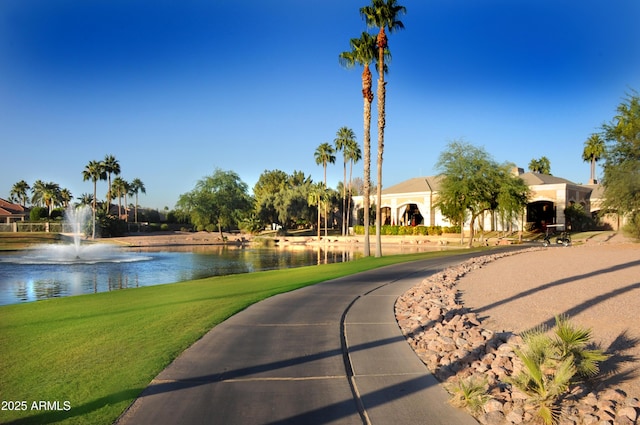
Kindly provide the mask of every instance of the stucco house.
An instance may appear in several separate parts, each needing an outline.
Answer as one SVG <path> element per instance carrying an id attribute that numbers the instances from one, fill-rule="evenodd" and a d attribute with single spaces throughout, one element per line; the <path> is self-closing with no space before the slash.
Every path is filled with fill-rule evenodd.
<path id="1" fill-rule="evenodd" d="M 23 206 L 16 204 L 10 202 L 4 199 L 0 198 L 0 223 L 4 223 L 8 224 L 19 221 L 25 221 L 27 217 L 28 212 Z"/>
<path id="2" fill-rule="evenodd" d="M 524 180 L 531 190 L 531 196 L 525 212 L 524 224 L 521 219 L 510 223 L 504 223 L 489 214 L 485 214 L 483 221 L 479 220 L 478 225 L 482 225 L 485 229 L 505 230 L 509 228 L 518 231 L 528 225 L 541 228 L 549 224 L 565 224 L 564 209 L 575 203 L 581 204 L 585 211 L 596 212 L 600 203 L 597 197 L 602 195 L 601 185 L 581 185 L 562 178 L 544 174 L 530 172 L 524 173 L 522 169 L 514 169 L 514 173 Z M 441 213 L 435 205 L 438 198 L 441 178 L 437 176 L 415 177 L 384 189 L 382 193 L 382 216 L 383 224 L 402 225 L 448 226 L 452 225 Z M 355 196 L 354 201 L 354 216 L 362 218 L 363 196 Z M 375 208 L 375 196 L 371 196 L 371 208 Z M 354 217 L 354 223 L 362 223 Z"/>

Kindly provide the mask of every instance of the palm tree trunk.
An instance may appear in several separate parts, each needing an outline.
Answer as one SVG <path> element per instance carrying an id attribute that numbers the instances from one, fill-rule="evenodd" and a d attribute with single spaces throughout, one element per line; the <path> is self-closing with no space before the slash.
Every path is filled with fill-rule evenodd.
<path id="1" fill-rule="evenodd" d="M 96 198 L 97 194 L 97 180 L 93 180 L 94 185 L 93 198 L 92 219 L 92 239 L 95 239 L 96 233 L 96 216 L 97 202 Z"/>
<path id="2" fill-rule="evenodd" d="M 327 203 L 325 198 L 324 207 L 324 221 L 325 227 L 324 231 L 325 235 L 325 241 L 326 243 L 327 235 Z M 326 199 L 326 186 L 327 188 L 326 181 L 326 171 L 327 165 L 325 161 L 324 166 L 324 186 L 323 191 Z"/>
<path id="3" fill-rule="evenodd" d="M 342 219 L 342 236 L 346 236 L 346 158 L 343 164 L 343 198 Z"/>
<path id="4" fill-rule="evenodd" d="M 365 66 L 362 77 L 363 85 L 364 107 L 364 131 L 363 144 L 364 154 L 363 158 L 364 162 L 363 202 L 364 212 L 364 250 L 363 255 L 366 257 L 370 256 L 370 224 L 369 220 L 370 212 L 370 169 L 371 157 L 370 136 L 371 114 L 371 106 L 373 95 L 371 91 L 371 73 L 368 66 Z"/>
<path id="5" fill-rule="evenodd" d="M 320 199 L 321 197 L 319 192 L 318 191 L 317 198 L 317 238 L 319 242 L 321 239 L 321 220 L 320 215 L 321 217 L 320 210 L 321 206 Z"/>
<path id="6" fill-rule="evenodd" d="M 352 178 L 353 160 L 351 160 L 350 163 L 349 180 L 347 205 L 346 210 L 345 216 L 346 218 L 346 228 L 347 232 L 345 232 L 346 235 L 348 232 L 351 216 L 351 208 L 352 190 L 352 186 L 351 182 Z"/>
<path id="7" fill-rule="evenodd" d="M 379 60 L 379 76 L 377 90 L 378 98 L 377 102 L 378 114 L 378 141 L 377 164 L 377 191 L 376 214 L 376 257 L 382 257 L 381 240 L 381 201 L 382 181 L 382 168 L 384 144 L 385 112 L 385 91 L 384 70 L 384 49 L 386 46 L 386 36 L 384 27 L 381 27 L 378 37 Z"/>

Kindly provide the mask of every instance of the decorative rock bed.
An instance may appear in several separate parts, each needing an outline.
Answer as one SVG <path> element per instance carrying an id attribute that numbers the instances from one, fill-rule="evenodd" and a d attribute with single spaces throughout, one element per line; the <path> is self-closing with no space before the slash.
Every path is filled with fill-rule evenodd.
<path id="1" fill-rule="evenodd" d="M 533 406 L 527 403 L 526 395 L 505 382 L 505 378 L 519 373 L 523 366 L 513 349 L 522 344 L 522 338 L 509 332 L 495 332 L 484 327 L 476 314 L 463 306 L 456 288 L 458 279 L 473 270 L 502 257 L 537 250 L 533 248 L 512 253 L 501 253 L 475 258 L 431 276 L 402 295 L 396 302 L 395 311 L 397 321 L 409 344 L 430 370 L 442 382 L 448 384 L 462 379 L 473 378 L 487 381 L 490 399 L 475 418 L 484 425 L 536 424 L 538 419 Z M 562 412 L 561 425 L 634 425 L 638 423 L 638 414 L 640 403 L 637 398 L 630 397 L 620 390 L 611 388 L 599 389 L 590 388 L 588 384 L 574 384 L 562 401 Z"/>

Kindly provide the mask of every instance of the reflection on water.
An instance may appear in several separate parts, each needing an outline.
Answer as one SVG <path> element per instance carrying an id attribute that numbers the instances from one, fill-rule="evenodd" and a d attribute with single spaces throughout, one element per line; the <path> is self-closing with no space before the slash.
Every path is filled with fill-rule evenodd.
<path id="1" fill-rule="evenodd" d="M 327 250 L 320 248 L 267 248 L 211 246 L 159 248 L 127 250 L 126 256 L 129 260 L 120 262 L 68 263 L 25 261 L 26 253 L 14 253 L 0 256 L 0 305 L 27 302 L 67 296 L 108 291 L 184 281 L 218 275 L 224 275 L 346 261 L 362 256 L 354 250 Z M 130 261 L 135 256 L 140 257 L 140 261 Z"/>
<path id="2" fill-rule="evenodd" d="M 28 302 L 52 298 L 170 283 L 219 275 L 225 275 L 348 261 L 362 257 L 362 252 L 356 247 L 333 247 L 329 248 L 298 246 L 269 248 L 259 247 L 211 246 L 184 246 L 180 247 L 123 250 L 128 260 L 120 262 L 109 262 L 58 264 L 53 263 L 37 264 L 19 264 L 25 253 L 0 255 L 0 305 Z M 403 248 L 399 251 L 385 253 L 414 252 L 425 249 L 415 248 L 411 249 Z M 130 260 L 137 256 L 140 261 Z"/>

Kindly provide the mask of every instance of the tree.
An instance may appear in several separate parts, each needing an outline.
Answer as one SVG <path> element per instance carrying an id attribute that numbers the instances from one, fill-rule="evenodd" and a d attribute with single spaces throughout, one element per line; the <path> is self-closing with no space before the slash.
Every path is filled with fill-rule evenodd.
<path id="1" fill-rule="evenodd" d="M 79 203 L 80 205 L 89 206 L 93 205 L 93 199 L 94 199 L 92 195 L 88 193 L 84 193 L 80 196 L 79 201 Z"/>
<path id="2" fill-rule="evenodd" d="M 82 173 L 83 177 L 83 181 L 91 180 L 93 182 L 92 213 L 93 216 L 92 219 L 93 224 L 92 229 L 92 238 L 95 239 L 95 225 L 96 221 L 97 199 L 97 180 L 106 180 L 107 176 L 106 172 L 101 162 L 93 160 L 91 160 L 85 167 Z"/>
<path id="3" fill-rule="evenodd" d="M 50 216 L 53 208 L 61 203 L 61 190 L 59 184 L 52 182 L 42 182 L 41 180 L 37 180 L 34 184 L 32 190 L 32 203 L 38 205 L 42 205 L 47 207 Z"/>
<path id="4" fill-rule="evenodd" d="M 584 146 L 582 157 L 585 162 L 590 162 L 591 168 L 590 180 L 590 184 L 596 184 L 596 162 L 601 159 L 605 152 L 605 144 L 604 142 L 598 133 L 594 133 L 585 141 Z"/>
<path id="5" fill-rule="evenodd" d="M 309 188 L 312 179 L 300 171 L 295 171 L 290 175 L 280 170 L 265 170 L 260 176 L 253 189 L 256 215 L 263 224 L 279 223 L 286 228 L 304 223 L 310 220 L 310 214 L 309 205 L 307 201 Z"/>
<path id="6" fill-rule="evenodd" d="M 503 221 L 511 225 L 513 221 L 519 219 L 522 224 L 519 227 L 519 239 L 522 240 L 522 229 L 523 231 L 525 209 L 531 195 L 531 191 L 523 179 L 512 174 L 511 170 L 514 168 L 514 164 L 505 164 L 500 171 L 501 172 L 499 190 L 497 200 L 497 211 L 503 219 Z"/>
<path id="7" fill-rule="evenodd" d="M 235 172 L 216 169 L 213 174 L 198 181 L 195 188 L 190 192 L 180 195 L 177 205 L 181 212 L 189 216 L 193 224 L 203 229 L 210 225 L 217 226 L 222 239 L 222 229 L 234 226 L 245 216 L 250 215 L 252 204 L 251 199 L 247 192 L 248 187 Z"/>
<path id="8" fill-rule="evenodd" d="M 22 180 L 13 185 L 10 194 L 10 199 L 16 202 L 20 202 L 23 207 L 26 207 L 26 203 L 28 198 L 28 191 L 31 189 L 27 182 Z"/>
<path id="9" fill-rule="evenodd" d="M 334 148 L 330 144 L 325 142 L 318 146 L 314 154 L 316 164 L 322 164 L 324 172 L 324 178 L 323 182 L 325 187 L 327 186 L 326 179 L 326 174 L 327 164 L 329 163 L 334 164 L 336 159 Z M 327 236 L 327 215 L 326 202 L 325 205 L 324 213 L 325 217 L 325 239 Z"/>
<path id="10" fill-rule="evenodd" d="M 342 52 L 339 56 L 339 60 L 340 64 L 350 69 L 357 64 L 363 66 L 362 81 L 362 93 L 364 100 L 364 132 L 363 136 L 364 158 L 364 175 L 363 179 L 364 193 L 370 193 L 370 136 L 371 114 L 371 104 L 374 96 L 371 89 L 372 85 L 372 75 L 369 68 L 370 64 L 377 61 L 377 45 L 375 37 L 364 31 L 359 38 L 352 38 L 350 41 L 351 51 Z M 364 224 L 364 256 L 370 256 L 370 251 L 369 218 L 370 200 L 369 196 L 363 199 L 365 213 Z"/>
<path id="11" fill-rule="evenodd" d="M 505 211 L 516 211 L 526 204 L 528 189 L 521 180 L 509 172 L 511 165 L 507 164 L 500 166 L 482 149 L 463 142 L 452 142 L 440 156 L 436 166 L 440 170 L 441 186 L 436 204 L 444 215 L 455 221 L 460 221 L 462 232 L 465 213 L 470 217 L 470 231 L 469 246 L 472 246 L 476 219 L 485 211 L 492 211 L 501 208 Z"/>
<path id="12" fill-rule="evenodd" d="M 125 211 L 126 209 L 126 196 L 129 190 L 129 183 L 121 177 L 116 177 L 113 181 L 111 187 L 111 196 L 115 195 L 118 200 L 118 218 L 121 218 L 122 214 L 121 209 L 122 211 L 122 198 L 125 197 Z"/>
<path id="13" fill-rule="evenodd" d="M 605 156 L 603 181 L 605 201 L 603 205 L 604 211 L 611 210 L 616 211 L 620 214 L 630 214 L 629 228 L 635 237 L 640 237 L 640 98 L 637 92 L 632 93 L 618 106 L 616 115 L 610 123 L 603 125 L 604 137 L 609 143 Z"/>
<path id="14" fill-rule="evenodd" d="M 543 174 L 551 175 L 550 160 L 545 156 L 543 156 L 539 159 L 532 159 L 529 164 L 528 167 L 531 172 Z"/>
<path id="15" fill-rule="evenodd" d="M 354 138 L 352 142 L 347 144 L 345 148 L 345 157 L 349 160 L 350 166 L 349 174 L 348 193 L 348 201 L 346 210 L 345 214 L 346 222 L 346 227 L 349 228 L 349 219 L 351 215 L 351 200 L 353 195 L 352 192 L 352 176 L 353 164 L 357 162 L 362 158 L 362 154 L 359 146 Z"/>
<path id="16" fill-rule="evenodd" d="M 112 188 L 111 184 L 111 174 L 119 175 L 121 171 L 119 162 L 117 160 L 113 155 L 106 155 L 102 162 L 102 166 L 107 176 L 108 185 L 107 196 L 107 200 L 106 213 L 108 214 L 110 213 Z"/>
<path id="17" fill-rule="evenodd" d="M 131 183 L 130 187 L 132 192 L 135 196 L 134 217 L 135 223 L 139 222 L 138 221 L 138 193 L 142 193 L 146 194 L 146 189 L 143 182 L 138 178 L 134 178 Z"/>
<path id="18" fill-rule="evenodd" d="M 360 8 L 360 13 L 369 27 L 380 28 L 377 36 L 378 58 L 378 77 L 377 90 L 378 98 L 377 102 L 378 124 L 377 180 L 376 225 L 376 257 L 382 257 L 381 244 L 381 219 L 382 163 L 383 159 L 385 119 L 386 117 L 385 108 L 386 84 L 384 78 L 384 61 L 385 53 L 388 48 L 388 40 L 385 31 L 385 27 L 391 33 L 404 28 L 404 24 L 397 18 L 402 14 L 406 14 L 406 8 L 397 4 L 395 0 L 372 0 L 371 5 Z"/>
<path id="19" fill-rule="evenodd" d="M 60 190 L 60 200 L 63 207 L 66 208 L 68 207 L 73 197 L 69 189 L 65 188 L 64 188 Z"/>
<path id="20" fill-rule="evenodd" d="M 325 191 L 326 193 L 325 186 L 322 182 L 320 182 L 311 185 L 308 195 L 308 204 L 312 206 L 317 206 L 317 237 L 319 242 L 321 237 L 320 214 L 320 210 Z"/>
<path id="21" fill-rule="evenodd" d="M 342 208 L 342 236 L 346 234 L 347 217 L 346 198 L 347 198 L 346 191 L 346 175 L 347 163 L 349 160 L 349 145 L 353 145 L 355 142 L 355 134 L 352 129 L 345 126 L 340 128 L 337 132 L 334 141 L 336 152 L 343 151 L 343 185 Z"/>

